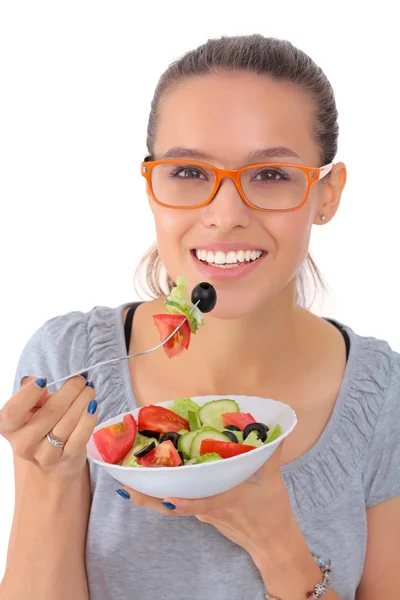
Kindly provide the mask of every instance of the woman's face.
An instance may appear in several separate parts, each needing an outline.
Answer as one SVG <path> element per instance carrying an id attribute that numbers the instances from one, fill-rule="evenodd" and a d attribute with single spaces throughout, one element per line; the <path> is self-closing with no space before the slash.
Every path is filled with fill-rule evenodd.
<path id="1" fill-rule="evenodd" d="M 159 253 L 162 261 L 173 280 L 180 274 L 187 278 L 190 291 L 200 281 L 208 281 L 216 287 L 218 300 L 212 315 L 218 318 L 239 318 L 260 308 L 271 300 L 293 293 L 295 276 L 307 255 L 312 224 L 319 223 L 321 214 L 325 214 L 328 220 L 334 215 L 339 199 L 334 184 L 323 180 L 313 185 L 307 202 L 300 210 L 283 213 L 266 213 L 252 209 L 243 202 L 232 180 L 224 179 L 213 201 L 207 206 L 191 210 L 170 209 L 160 206 L 150 198 L 151 207 L 154 215 Z M 264 162 L 283 162 L 314 167 L 320 166 L 319 149 L 312 138 L 313 106 L 309 96 L 291 84 L 274 82 L 266 77 L 244 72 L 190 78 L 179 84 L 164 96 L 161 103 L 154 149 L 154 159 L 162 159 L 167 152 L 169 158 L 196 160 L 220 168 L 233 169 Z M 242 267 L 227 267 L 210 266 L 197 259 L 195 250 L 227 251 L 263 250 L 261 258 Z M 248 158 L 254 152 L 273 148 L 286 149 L 255 158 Z M 189 154 L 169 152 L 174 148 L 192 149 Z M 199 151 L 198 157 L 193 156 L 193 148 Z"/>

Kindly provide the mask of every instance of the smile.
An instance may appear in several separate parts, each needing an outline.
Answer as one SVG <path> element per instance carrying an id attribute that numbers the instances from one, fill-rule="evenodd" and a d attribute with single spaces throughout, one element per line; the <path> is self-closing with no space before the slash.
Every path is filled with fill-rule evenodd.
<path id="1" fill-rule="evenodd" d="M 226 252 L 220 250 L 216 251 L 208 250 L 199 248 L 192 251 L 197 259 L 202 262 L 211 266 L 224 269 L 235 268 L 254 262 L 260 259 L 265 252 L 262 250 L 258 250 L 242 249 L 237 251 L 233 250 Z"/>

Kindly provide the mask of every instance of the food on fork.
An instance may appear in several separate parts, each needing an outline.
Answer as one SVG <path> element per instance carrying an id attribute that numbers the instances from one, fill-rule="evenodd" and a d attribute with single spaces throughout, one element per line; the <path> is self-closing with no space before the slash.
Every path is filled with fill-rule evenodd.
<path id="1" fill-rule="evenodd" d="M 193 290 L 191 296 L 191 301 L 186 298 L 187 290 L 187 282 L 184 276 L 177 276 L 177 284 L 171 291 L 165 302 L 166 309 L 168 314 L 157 314 L 153 315 L 154 322 L 159 332 L 161 340 L 165 340 L 181 323 L 181 326 L 174 336 L 164 344 L 164 350 L 168 358 L 173 358 L 182 354 L 183 350 L 189 348 L 191 333 L 195 334 L 204 323 L 203 313 L 209 312 L 215 307 L 216 301 L 216 293 L 215 289 L 211 284 L 204 282 L 197 285 Z M 182 317 L 185 317 L 184 322 Z"/>

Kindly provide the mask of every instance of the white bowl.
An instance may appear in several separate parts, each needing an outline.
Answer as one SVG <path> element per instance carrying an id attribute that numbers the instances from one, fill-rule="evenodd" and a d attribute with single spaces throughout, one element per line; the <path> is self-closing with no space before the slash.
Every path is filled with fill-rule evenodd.
<path id="1" fill-rule="evenodd" d="M 195 465 L 175 467 L 144 468 L 126 467 L 107 463 L 102 460 L 92 436 L 87 446 L 88 458 L 106 470 L 111 476 L 124 485 L 144 494 L 161 499 L 169 497 L 193 499 L 208 497 L 228 491 L 246 480 L 258 470 L 270 457 L 279 445 L 293 430 L 297 422 L 296 413 L 287 405 L 276 400 L 254 397 L 228 394 L 223 396 L 214 395 L 191 397 L 197 404 L 202 405 L 212 400 L 230 398 L 236 401 L 239 405 L 241 412 L 250 413 L 259 422 L 275 425 L 279 423 L 282 427 L 283 434 L 275 440 L 252 451 L 227 459 Z M 96 427 L 94 431 L 123 420 L 125 412 L 102 423 Z M 160 403 L 157 405 L 167 407 L 172 404 L 173 400 Z M 130 412 L 137 418 L 140 408 Z"/>

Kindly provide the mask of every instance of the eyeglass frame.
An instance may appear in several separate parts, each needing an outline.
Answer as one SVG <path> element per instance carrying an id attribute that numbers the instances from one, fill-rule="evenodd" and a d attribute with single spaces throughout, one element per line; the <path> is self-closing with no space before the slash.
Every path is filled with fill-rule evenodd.
<path id="1" fill-rule="evenodd" d="M 321 167 L 310 167 L 301 165 L 286 163 L 259 163 L 232 170 L 215 167 L 202 162 L 184 159 L 172 159 L 150 160 L 152 156 L 148 156 L 141 164 L 141 175 L 146 179 L 149 193 L 153 200 L 159 205 L 163 207 L 182 210 L 201 208 L 211 203 L 215 197 L 218 190 L 223 179 L 228 178 L 233 181 L 240 196 L 247 206 L 253 209 L 264 212 L 291 212 L 299 210 L 304 206 L 308 199 L 312 184 L 320 180 L 331 172 L 334 162 L 330 163 Z M 304 198 L 301 204 L 295 208 L 283 209 L 266 209 L 255 206 L 249 202 L 244 193 L 240 182 L 241 174 L 247 170 L 266 166 L 275 167 L 293 167 L 298 169 L 307 175 L 307 186 Z M 215 176 L 215 182 L 213 190 L 210 196 L 204 203 L 193 206 L 174 206 L 165 204 L 157 200 L 154 193 L 151 178 L 151 173 L 153 169 L 160 164 L 170 164 L 172 163 L 184 165 L 205 167 L 211 170 Z"/>

